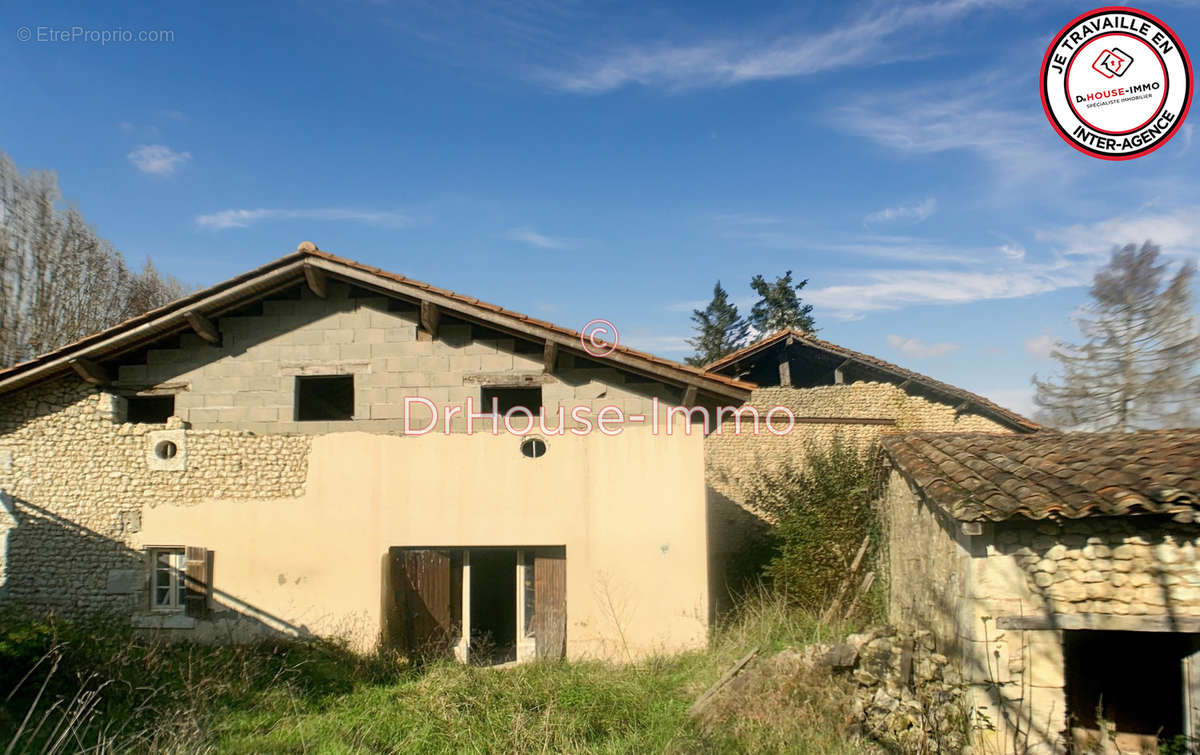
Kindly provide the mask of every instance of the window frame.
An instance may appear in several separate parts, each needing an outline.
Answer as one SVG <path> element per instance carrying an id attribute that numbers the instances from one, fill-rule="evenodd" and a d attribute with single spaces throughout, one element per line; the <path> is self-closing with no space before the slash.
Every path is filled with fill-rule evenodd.
<path id="1" fill-rule="evenodd" d="M 150 571 L 150 590 L 149 599 L 151 611 L 159 613 L 182 613 L 186 611 L 186 548 L 182 546 L 154 546 L 147 548 Z M 168 580 L 167 591 L 167 602 L 163 604 L 158 603 L 158 592 L 160 588 L 160 571 L 165 571 Z M 164 555 L 173 557 L 164 568 L 160 570 L 159 557 Z"/>

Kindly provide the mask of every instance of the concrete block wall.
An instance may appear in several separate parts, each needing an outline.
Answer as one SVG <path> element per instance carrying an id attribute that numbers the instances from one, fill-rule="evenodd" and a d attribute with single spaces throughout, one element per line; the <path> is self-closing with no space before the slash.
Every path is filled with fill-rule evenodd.
<path id="1" fill-rule="evenodd" d="M 330 283 L 327 299 L 319 299 L 304 288 L 301 300 L 265 300 L 261 317 L 221 317 L 222 345 L 213 347 L 191 334 L 182 335 L 180 348 L 151 350 L 145 363 L 120 367 L 117 388 L 171 384 L 187 386 L 176 395 L 176 415 L 198 428 L 217 427 L 267 433 L 319 433 L 349 430 L 403 432 L 405 397 L 420 397 L 436 403 L 441 414 L 446 405 L 462 406 L 469 396 L 480 407 L 480 373 L 487 373 L 489 380 L 508 373 L 514 385 L 523 377 L 543 373 L 542 354 L 516 353 L 514 338 L 471 341 L 468 325 L 443 324 L 436 340 L 418 340 L 417 313 L 388 311 L 386 298 L 351 298 L 346 284 Z M 542 385 L 548 428 L 557 427 L 556 413 L 561 406 L 569 419 L 571 408 L 583 404 L 596 410 L 615 405 L 627 414 L 648 414 L 654 396 L 665 402 L 677 402 L 679 390 L 655 383 L 627 383 L 623 373 L 613 368 L 575 368 L 571 355 L 562 355 L 555 375 Z M 355 414 L 352 422 L 295 422 L 295 384 L 297 375 L 353 374 L 355 385 Z M 411 419 L 412 427 L 424 427 L 430 418 L 427 410 L 417 405 Z M 451 431 L 465 430 L 465 419 L 461 415 L 452 422 Z"/>

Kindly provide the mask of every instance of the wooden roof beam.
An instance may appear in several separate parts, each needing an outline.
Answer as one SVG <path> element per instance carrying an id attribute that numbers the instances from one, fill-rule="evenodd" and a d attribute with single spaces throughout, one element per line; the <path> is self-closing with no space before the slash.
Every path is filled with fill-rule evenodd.
<path id="1" fill-rule="evenodd" d="M 85 358 L 79 357 L 69 360 L 69 364 L 79 376 L 83 380 L 94 385 L 106 385 L 112 382 L 112 376 L 110 372 L 100 364 Z"/>
<path id="2" fill-rule="evenodd" d="M 838 385 L 844 384 L 845 380 L 844 372 L 846 368 L 852 364 L 853 360 L 847 357 L 834 371 L 834 382 Z"/>
<path id="3" fill-rule="evenodd" d="M 421 332 L 425 337 L 420 340 L 432 340 L 437 338 L 440 324 L 441 310 L 437 305 L 429 301 L 423 300 L 420 303 L 420 322 Z"/>
<path id="4" fill-rule="evenodd" d="M 306 281 L 309 289 L 316 297 L 324 299 L 327 295 L 327 276 L 323 270 L 311 264 L 306 264 L 303 268 Z"/>
<path id="5" fill-rule="evenodd" d="M 218 328 L 211 320 L 194 310 L 189 310 L 184 313 L 184 317 L 195 333 L 203 340 L 212 345 L 220 345 L 221 341 L 221 334 Z"/>
<path id="6" fill-rule="evenodd" d="M 548 375 L 554 375 L 558 352 L 558 346 L 554 341 L 546 340 L 544 347 L 543 356 L 544 372 Z"/>

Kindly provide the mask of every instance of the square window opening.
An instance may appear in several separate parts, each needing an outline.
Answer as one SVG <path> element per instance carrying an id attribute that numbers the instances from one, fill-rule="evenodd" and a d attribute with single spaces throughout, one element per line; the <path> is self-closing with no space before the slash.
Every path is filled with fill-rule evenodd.
<path id="1" fill-rule="evenodd" d="M 151 609 L 158 611 L 183 611 L 185 607 L 186 573 L 185 552 L 183 548 L 150 548 L 151 576 Z"/>
<path id="2" fill-rule="evenodd" d="M 131 423 L 138 424 L 165 424 L 171 416 L 175 415 L 175 395 L 163 395 L 161 396 L 130 396 L 126 398 L 127 404 L 126 420 Z"/>
<path id="3" fill-rule="evenodd" d="M 529 411 L 533 417 L 537 417 L 542 407 L 542 387 L 485 387 L 481 389 L 481 412 L 490 412 L 492 407 L 492 400 L 497 399 L 498 413 L 502 417 L 514 408 L 521 407 Z"/>
<path id="4" fill-rule="evenodd" d="M 353 375 L 337 375 L 335 376 L 298 376 L 296 380 L 295 417 L 296 421 L 341 421 L 353 419 L 355 400 Z"/>

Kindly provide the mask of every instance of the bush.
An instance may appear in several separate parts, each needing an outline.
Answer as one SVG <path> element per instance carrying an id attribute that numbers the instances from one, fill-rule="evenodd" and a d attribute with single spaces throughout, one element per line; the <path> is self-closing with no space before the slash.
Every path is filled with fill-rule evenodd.
<path id="1" fill-rule="evenodd" d="M 835 595 L 864 538 L 870 534 L 873 546 L 878 546 L 879 530 L 872 504 L 879 489 L 879 454 L 876 445 L 863 450 L 836 435 L 828 446 L 809 445 L 802 460 L 787 463 L 742 483 L 750 501 L 771 518 L 775 552 L 764 571 L 775 587 L 805 607 L 814 610 L 824 607 Z"/>

